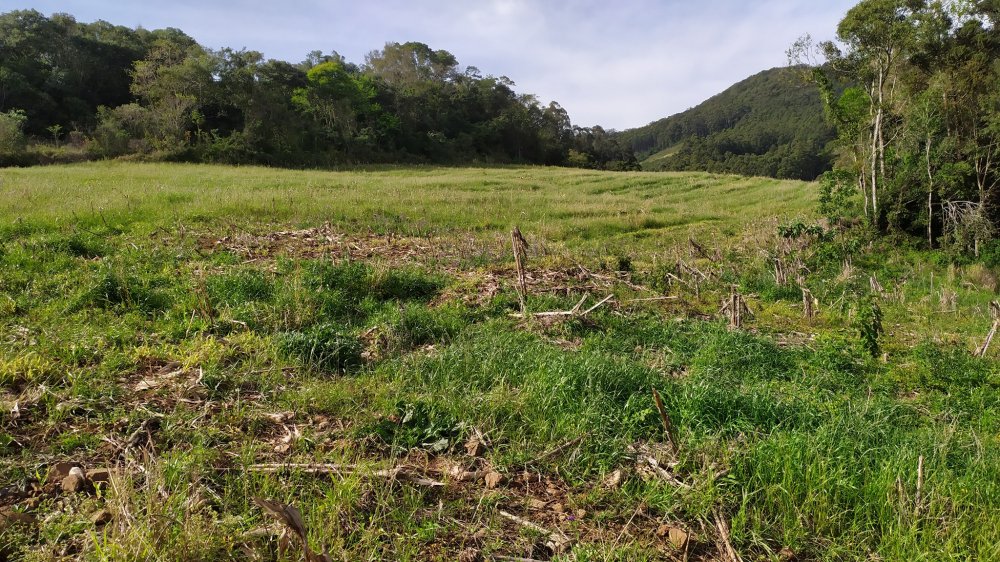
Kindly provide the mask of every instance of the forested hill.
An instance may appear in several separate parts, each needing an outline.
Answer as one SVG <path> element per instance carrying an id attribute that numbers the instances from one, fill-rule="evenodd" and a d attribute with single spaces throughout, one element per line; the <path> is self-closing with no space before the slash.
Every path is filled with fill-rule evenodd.
<path id="1" fill-rule="evenodd" d="M 811 180 L 831 167 L 831 160 L 825 146 L 834 138 L 834 131 L 825 121 L 821 100 L 816 87 L 803 81 L 795 68 L 776 68 L 762 72 L 744 80 L 693 108 L 642 127 L 620 132 L 621 141 L 630 144 L 647 170 L 695 170 Z"/>

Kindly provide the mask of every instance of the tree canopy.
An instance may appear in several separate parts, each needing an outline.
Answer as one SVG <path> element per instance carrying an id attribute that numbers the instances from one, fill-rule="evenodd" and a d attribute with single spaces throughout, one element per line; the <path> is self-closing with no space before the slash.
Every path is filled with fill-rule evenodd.
<path id="1" fill-rule="evenodd" d="M 132 153 L 165 159 L 300 166 L 387 162 L 484 163 L 530 163 L 633 170 L 639 166 L 631 150 L 603 128 L 574 128 L 565 110 L 556 101 L 544 106 L 534 96 L 516 92 L 514 83 L 506 77 L 483 76 L 475 67 L 461 67 L 453 54 L 418 42 L 392 43 L 370 53 L 359 66 L 334 53 L 311 52 L 298 64 L 266 59 L 255 50 L 205 49 L 181 31 L 131 29 L 100 22 L 85 24 L 64 13 L 47 17 L 37 11 L 23 10 L 0 14 L 0 105 L 10 146 L 21 146 L 18 135 L 59 137 L 62 131 L 75 135 L 94 156 L 111 157 Z"/>

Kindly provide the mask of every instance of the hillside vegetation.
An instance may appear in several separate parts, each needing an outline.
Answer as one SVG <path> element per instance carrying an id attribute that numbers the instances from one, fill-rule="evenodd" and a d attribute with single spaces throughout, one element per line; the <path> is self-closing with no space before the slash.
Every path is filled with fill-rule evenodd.
<path id="1" fill-rule="evenodd" d="M 990 305 L 998 288 L 996 248 L 983 246 L 983 261 L 950 266 L 946 255 L 911 252 L 905 239 L 884 240 L 822 227 L 814 221 L 815 184 L 703 174 L 612 173 L 550 168 L 378 168 L 336 172 L 303 172 L 196 165 L 105 163 L 4 171 L 0 201 L 0 550 L 13 559 L 172 560 L 301 560 L 301 531 L 312 550 L 345 560 L 718 560 L 731 551 L 751 559 L 997 559 L 1000 540 L 1000 407 L 995 349 L 974 357 L 991 324 Z M 511 230 L 516 225 L 527 239 L 523 285 L 512 257 Z M 739 321 L 720 303 L 747 303 Z M 806 316 L 802 286 L 812 295 Z"/>
<path id="2" fill-rule="evenodd" d="M 831 167 L 831 159 L 825 145 L 834 138 L 833 128 L 826 123 L 820 95 L 815 87 L 803 80 L 801 68 L 775 68 L 752 76 L 687 111 L 620 133 L 620 138 L 635 151 L 645 170 L 701 170 L 722 173 L 812 180 Z"/>

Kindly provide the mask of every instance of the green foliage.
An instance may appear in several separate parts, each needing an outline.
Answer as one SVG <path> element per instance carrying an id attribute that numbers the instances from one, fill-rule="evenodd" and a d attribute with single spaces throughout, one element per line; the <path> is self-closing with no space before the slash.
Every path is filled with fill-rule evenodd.
<path id="1" fill-rule="evenodd" d="M 25 139 L 23 130 L 27 119 L 25 112 L 20 110 L 12 110 L 0 114 L 0 158 L 10 158 L 18 155 L 24 151 L 25 147 Z"/>
<path id="2" fill-rule="evenodd" d="M 224 49 L 211 52 L 178 30 L 133 30 L 98 22 L 85 25 L 62 13 L 48 18 L 35 10 L 0 13 L 0 81 L 4 86 L 1 112 L 22 108 L 28 118 L 29 134 L 49 134 L 58 145 L 60 130 L 90 136 L 87 146 L 89 156 L 103 159 L 135 154 L 158 160 L 301 166 L 391 162 L 481 162 L 568 165 L 615 170 L 633 170 L 639 167 L 630 147 L 599 127 L 574 129 L 566 111 L 555 102 L 543 106 L 534 96 L 516 93 L 509 78 L 482 75 L 473 67 L 461 68 L 453 54 L 417 42 L 391 43 L 367 56 L 364 65 L 351 64 L 336 54 L 311 53 L 301 64 L 266 59 L 259 51 Z M 3 148 L 13 137 L 10 125 L 0 121 L 0 165 L 21 163 Z"/>
<path id="3" fill-rule="evenodd" d="M 830 167 L 831 163 L 824 147 L 834 137 L 831 128 L 824 122 L 822 105 L 817 92 L 800 80 L 795 69 L 780 68 L 765 71 L 740 82 L 690 110 L 620 134 L 621 139 L 635 150 L 646 170 L 702 170 L 712 172 L 812 180 Z"/>
<path id="4" fill-rule="evenodd" d="M 209 276 L 205 284 L 209 296 L 214 305 L 221 305 L 236 306 L 251 302 L 268 302 L 274 297 L 274 288 L 272 283 L 262 272 L 255 270 L 246 270 L 229 274 Z"/>
<path id="5" fill-rule="evenodd" d="M 846 170 L 835 170 L 826 172 L 819 177 L 820 196 L 819 201 L 819 212 L 833 222 L 840 222 L 845 219 L 858 216 L 859 212 L 856 199 L 857 195 L 857 178 Z"/>
<path id="6" fill-rule="evenodd" d="M 880 339 L 884 333 L 882 310 L 878 303 L 877 299 L 869 295 L 861 300 L 858 304 L 854 320 L 854 325 L 864 349 L 872 356 L 876 357 L 881 354 Z"/>
<path id="7" fill-rule="evenodd" d="M 123 312 L 133 308 L 149 314 L 167 309 L 170 305 L 170 298 L 162 291 L 157 289 L 155 281 L 130 272 L 123 272 L 108 270 L 99 275 L 96 281 L 82 295 L 77 302 L 77 306 L 89 306 L 102 308 L 113 309 Z"/>
<path id="8" fill-rule="evenodd" d="M 323 371 L 342 372 L 358 367 L 362 362 L 361 354 L 362 348 L 357 338 L 346 334 L 336 326 L 329 324 L 319 324 L 304 332 L 286 332 L 278 335 L 278 348 L 286 356 L 299 361 L 307 367 Z"/>

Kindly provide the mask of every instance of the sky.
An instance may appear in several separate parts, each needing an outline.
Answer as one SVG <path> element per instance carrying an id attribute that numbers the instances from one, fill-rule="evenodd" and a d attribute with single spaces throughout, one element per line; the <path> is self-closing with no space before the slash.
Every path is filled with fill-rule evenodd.
<path id="1" fill-rule="evenodd" d="M 389 42 L 419 41 L 454 54 L 462 66 L 477 66 L 483 75 L 507 76 L 517 84 L 517 92 L 535 94 L 543 104 L 556 100 L 567 110 L 574 124 L 627 130 L 684 111 L 752 74 L 787 63 L 785 50 L 804 33 L 818 39 L 833 38 L 837 24 L 855 0 L 283 0 L 0 0 L 0 13 L 15 9 L 35 9 L 46 14 L 65 11 L 84 23 L 100 19 L 116 24 L 150 29 L 178 27 L 207 48 L 246 48 L 263 52 L 266 57 L 299 62 L 312 50 L 336 51 L 352 62 L 362 63 L 365 55 Z"/>

